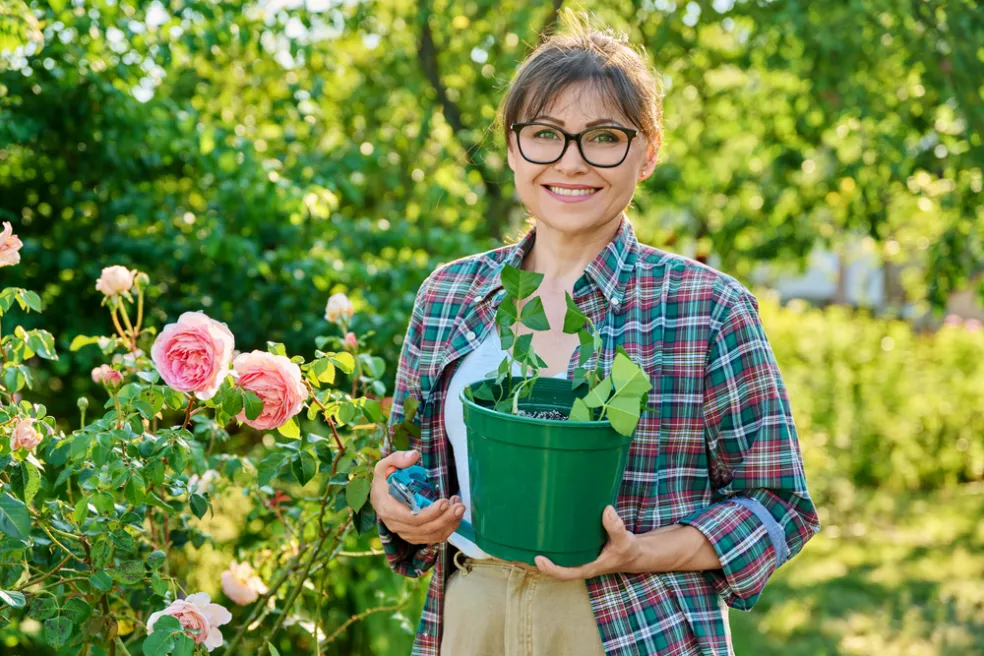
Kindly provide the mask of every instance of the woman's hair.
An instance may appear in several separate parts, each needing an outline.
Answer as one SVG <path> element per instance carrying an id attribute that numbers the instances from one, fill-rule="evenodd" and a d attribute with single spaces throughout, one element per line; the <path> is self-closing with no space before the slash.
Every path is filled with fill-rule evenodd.
<path id="1" fill-rule="evenodd" d="M 626 35 L 609 27 L 593 28 L 586 13 L 563 9 L 559 16 L 562 29 L 550 36 L 535 49 L 520 66 L 498 108 L 497 122 L 508 143 L 511 123 L 522 120 L 520 116 L 537 117 L 564 89 L 573 84 L 586 82 L 599 92 L 607 103 L 617 108 L 658 146 L 662 139 L 662 82 L 658 72 L 648 63 L 648 56 L 643 46 L 636 47 L 630 44 Z"/>

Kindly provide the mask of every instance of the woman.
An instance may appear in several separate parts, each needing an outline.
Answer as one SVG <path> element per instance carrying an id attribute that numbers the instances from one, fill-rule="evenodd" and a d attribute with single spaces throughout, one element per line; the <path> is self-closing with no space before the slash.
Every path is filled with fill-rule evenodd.
<path id="1" fill-rule="evenodd" d="M 638 243 L 626 213 L 638 182 L 652 174 L 661 140 L 661 100 L 655 75 L 623 38 L 581 27 L 543 43 L 521 67 L 499 109 L 517 190 L 536 223 L 519 243 L 451 262 L 435 270 L 418 290 L 397 373 L 391 424 L 402 421 L 405 397 L 419 401 L 420 436 L 409 451 L 388 454 L 377 466 L 371 495 L 388 561 L 395 571 L 415 578 L 435 567 L 413 650 L 414 655 L 561 654 L 567 656 L 650 654 L 672 656 L 732 654 L 726 607 L 748 610 L 757 601 L 769 576 L 820 529 L 808 491 L 786 390 L 758 316 L 756 298 L 734 278 L 691 260 Z M 535 567 L 495 559 L 453 533 L 468 510 L 467 452 L 458 394 L 465 384 L 484 377 L 502 358 L 493 316 L 503 295 L 500 273 L 506 263 L 545 275 L 539 289 L 551 329 L 534 333 L 533 346 L 547 364 L 541 375 L 571 376 L 580 356 L 576 336 L 562 333 L 566 291 L 599 328 L 605 344 L 600 356 L 607 370 L 619 345 L 645 368 L 655 387 L 636 431 L 617 501 L 600 519 L 610 538 L 598 560 L 577 568 L 558 567 L 541 555 Z M 443 499 L 416 516 L 387 493 L 386 472 L 420 462 Z"/>

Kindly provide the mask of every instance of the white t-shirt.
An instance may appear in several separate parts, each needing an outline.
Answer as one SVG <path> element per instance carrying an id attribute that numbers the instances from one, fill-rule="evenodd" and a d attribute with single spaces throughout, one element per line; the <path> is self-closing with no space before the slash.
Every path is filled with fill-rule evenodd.
<path id="1" fill-rule="evenodd" d="M 463 407 L 459 397 L 462 391 L 466 386 L 479 380 L 496 376 L 499 365 L 507 353 L 501 349 L 500 337 L 494 327 L 479 346 L 464 357 L 450 381 L 444 407 L 446 432 L 453 448 L 459 486 L 459 494 L 465 507 L 464 520 L 471 521 L 471 507 L 466 430 L 463 417 Z M 486 559 L 491 557 L 474 543 L 458 534 L 452 534 L 448 541 L 468 556 L 477 559 Z M 513 375 L 523 375 L 520 366 L 514 362 Z M 567 378 L 567 371 L 555 374 L 555 378 Z"/>

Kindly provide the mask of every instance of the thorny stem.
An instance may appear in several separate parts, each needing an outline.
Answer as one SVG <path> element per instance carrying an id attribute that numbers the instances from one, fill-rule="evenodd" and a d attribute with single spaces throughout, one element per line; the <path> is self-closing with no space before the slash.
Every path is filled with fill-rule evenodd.
<path id="1" fill-rule="evenodd" d="M 120 323 L 116 313 L 117 309 L 114 307 L 111 311 L 111 317 L 114 325 L 117 331 L 128 347 L 130 346 L 130 341 L 126 333 Z"/>
<path id="2" fill-rule="evenodd" d="M 183 429 L 187 428 L 192 412 L 192 408 L 195 402 L 195 397 L 192 395 L 190 395 L 185 418 L 181 428 Z"/>
<path id="3" fill-rule="evenodd" d="M 38 578 L 30 580 L 22 585 L 19 589 L 23 590 L 40 583 L 56 573 L 70 560 L 75 559 L 74 555 L 67 556 L 51 570 Z"/>

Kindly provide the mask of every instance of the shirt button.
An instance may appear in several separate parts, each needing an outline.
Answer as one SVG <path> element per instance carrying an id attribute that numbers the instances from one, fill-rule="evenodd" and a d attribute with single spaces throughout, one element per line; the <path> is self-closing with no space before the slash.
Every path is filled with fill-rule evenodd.
<path id="1" fill-rule="evenodd" d="M 611 305 L 617 307 L 619 306 L 620 302 L 617 298 L 615 298 L 611 300 Z"/>
<path id="2" fill-rule="evenodd" d="M 470 341 L 474 341 L 476 337 L 476 335 L 474 331 L 469 331 L 466 336 L 466 338 Z"/>

